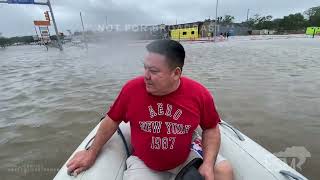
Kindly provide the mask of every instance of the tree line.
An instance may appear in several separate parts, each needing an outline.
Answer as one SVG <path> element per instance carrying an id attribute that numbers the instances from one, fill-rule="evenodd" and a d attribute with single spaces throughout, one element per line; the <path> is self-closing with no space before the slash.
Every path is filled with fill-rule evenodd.
<path id="1" fill-rule="evenodd" d="M 16 43 L 23 44 L 29 44 L 33 42 L 39 42 L 39 40 L 34 40 L 33 36 L 29 36 L 13 37 L 9 38 L 3 37 L 0 36 L 0 48 L 5 48 L 6 46 L 10 46 Z M 55 35 L 51 35 L 50 38 L 52 40 L 57 40 L 57 36 Z M 63 36 L 59 36 L 62 40 L 64 36 L 62 35 Z"/>
<path id="2" fill-rule="evenodd" d="M 10 38 L 0 37 L 0 47 L 4 48 L 4 47 L 12 45 L 16 43 L 28 44 L 32 42 L 34 42 L 34 40 L 32 36 L 24 36 L 20 37 L 12 37 Z"/>
<path id="3" fill-rule="evenodd" d="M 265 16 L 262 16 L 258 14 L 256 14 L 247 21 L 243 22 L 245 24 L 250 28 L 259 30 L 264 29 L 272 29 L 281 32 L 281 31 L 300 30 L 305 30 L 306 27 L 313 26 L 320 27 L 320 6 L 316 7 L 313 7 L 309 9 L 302 13 L 290 14 L 289 15 L 282 18 L 273 19 L 273 16 L 269 15 Z M 234 16 L 229 15 L 225 15 L 225 17 L 224 18 L 220 17 L 218 22 L 225 23 L 233 23 L 235 19 Z"/>

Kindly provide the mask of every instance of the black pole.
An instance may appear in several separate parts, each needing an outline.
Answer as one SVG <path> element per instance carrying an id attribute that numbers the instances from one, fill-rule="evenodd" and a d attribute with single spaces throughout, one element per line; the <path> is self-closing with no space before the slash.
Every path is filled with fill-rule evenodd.
<path id="1" fill-rule="evenodd" d="M 58 29 L 56 24 L 54 15 L 51 5 L 50 0 L 48 0 L 47 3 L 48 6 L 51 14 L 53 25 L 54 23 L 54 28 L 56 33 L 58 44 L 60 51 L 63 51 L 63 49 L 61 41 L 59 35 Z"/>

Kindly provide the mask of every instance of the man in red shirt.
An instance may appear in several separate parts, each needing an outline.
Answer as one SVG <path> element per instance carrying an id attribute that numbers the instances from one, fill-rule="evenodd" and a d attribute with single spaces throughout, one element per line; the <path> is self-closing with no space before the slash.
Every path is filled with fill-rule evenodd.
<path id="1" fill-rule="evenodd" d="M 215 107 L 212 95 L 206 88 L 199 83 L 186 77 L 182 77 L 182 69 L 184 64 L 185 54 L 183 46 L 178 42 L 171 40 L 157 40 L 147 45 L 148 52 L 145 58 L 144 65 L 145 71 L 144 76 L 135 78 L 126 83 L 101 124 L 97 132 L 96 137 L 90 149 L 85 151 L 78 152 L 67 164 L 68 170 L 77 174 L 93 165 L 97 156 L 103 145 L 107 142 L 117 129 L 119 125 L 122 121 L 129 122 L 131 130 L 131 142 L 133 149 L 133 153 L 127 160 L 127 165 L 128 169 L 124 172 L 124 179 L 128 180 L 141 179 L 158 179 L 160 180 L 173 179 L 179 170 L 187 163 L 194 152 L 190 148 L 195 130 L 199 124 L 203 130 L 202 136 L 203 158 L 203 162 L 198 171 L 206 180 L 221 179 L 232 179 L 233 177 L 231 165 L 218 154 L 220 143 L 220 133 L 218 125 L 220 119 Z"/>

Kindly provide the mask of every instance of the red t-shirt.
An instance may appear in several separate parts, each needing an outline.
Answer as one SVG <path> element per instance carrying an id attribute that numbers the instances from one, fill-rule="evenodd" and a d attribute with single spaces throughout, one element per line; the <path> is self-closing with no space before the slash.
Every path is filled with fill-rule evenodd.
<path id="1" fill-rule="evenodd" d="M 214 105 L 212 94 L 207 89 L 197 82 L 186 77 L 181 77 L 180 85 L 176 91 L 164 96 L 154 96 L 147 92 L 143 77 L 138 77 L 125 84 L 117 98 L 107 114 L 113 120 L 118 122 L 121 121 L 130 122 L 131 130 L 131 142 L 133 149 L 133 154 L 141 159 L 149 168 L 160 171 L 168 170 L 176 167 L 185 161 L 189 155 L 191 142 L 193 133 L 199 124 L 204 129 L 213 128 L 221 121 Z"/>

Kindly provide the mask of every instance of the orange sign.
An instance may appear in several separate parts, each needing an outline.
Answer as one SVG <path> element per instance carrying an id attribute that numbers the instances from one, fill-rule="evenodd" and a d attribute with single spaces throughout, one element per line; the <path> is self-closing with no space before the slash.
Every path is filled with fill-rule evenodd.
<path id="1" fill-rule="evenodd" d="M 34 25 L 37 26 L 50 26 L 50 21 L 34 21 Z"/>

